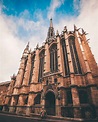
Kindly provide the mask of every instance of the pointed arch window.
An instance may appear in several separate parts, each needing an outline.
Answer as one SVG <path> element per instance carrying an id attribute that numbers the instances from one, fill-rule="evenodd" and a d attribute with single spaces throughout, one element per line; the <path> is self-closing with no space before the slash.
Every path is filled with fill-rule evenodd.
<path id="1" fill-rule="evenodd" d="M 29 85 L 32 79 L 34 66 L 35 56 L 35 54 L 34 54 L 31 59 L 31 69 L 30 74 L 29 83 Z"/>
<path id="2" fill-rule="evenodd" d="M 42 80 L 44 68 L 44 60 L 45 54 L 45 50 L 41 51 L 41 53 L 39 55 L 39 61 L 40 59 L 39 68 L 39 73 L 38 82 L 41 82 Z"/>
<path id="3" fill-rule="evenodd" d="M 82 74 L 81 68 L 78 56 L 75 43 L 75 37 L 74 36 L 70 36 L 69 39 L 69 43 L 71 54 L 73 65 L 75 74 Z"/>
<path id="4" fill-rule="evenodd" d="M 69 75 L 70 73 L 69 65 L 68 60 L 67 51 L 66 47 L 66 43 L 65 39 L 62 39 L 61 42 L 63 54 L 64 63 L 65 75 Z"/>
<path id="5" fill-rule="evenodd" d="M 58 64 L 57 51 L 57 46 L 58 45 L 54 44 L 50 47 L 50 71 L 53 72 L 57 72 L 58 68 Z"/>

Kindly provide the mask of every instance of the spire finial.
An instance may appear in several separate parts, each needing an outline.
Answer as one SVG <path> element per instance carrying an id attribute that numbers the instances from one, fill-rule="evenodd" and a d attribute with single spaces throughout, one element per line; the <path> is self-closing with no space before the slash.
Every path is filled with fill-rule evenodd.
<path id="1" fill-rule="evenodd" d="M 78 30 L 77 29 L 76 25 L 74 23 L 74 31 Z"/>
<path id="2" fill-rule="evenodd" d="M 28 41 L 26 48 L 27 49 L 29 49 L 29 43 Z"/>
<path id="3" fill-rule="evenodd" d="M 67 32 L 67 26 L 64 26 L 64 31 L 62 32 Z"/>
<path id="4" fill-rule="evenodd" d="M 83 27 L 82 30 L 82 34 L 84 34 L 85 33 Z"/>
<path id="5" fill-rule="evenodd" d="M 12 77 L 11 75 L 11 80 L 16 80 L 16 75 L 14 73 Z"/>
<path id="6" fill-rule="evenodd" d="M 37 43 L 36 48 L 37 50 L 39 47 L 39 43 Z"/>
<path id="7" fill-rule="evenodd" d="M 28 42 L 25 49 L 24 50 L 23 55 L 27 55 L 29 52 L 29 42 Z"/>
<path id="8" fill-rule="evenodd" d="M 50 27 L 53 27 L 52 18 L 50 20 Z"/>
<path id="9" fill-rule="evenodd" d="M 59 34 L 58 29 L 56 32 L 56 36 L 60 35 Z"/>
<path id="10" fill-rule="evenodd" d="M 32 50 L 31 49 L 30 47 L 30 54 Z"/>

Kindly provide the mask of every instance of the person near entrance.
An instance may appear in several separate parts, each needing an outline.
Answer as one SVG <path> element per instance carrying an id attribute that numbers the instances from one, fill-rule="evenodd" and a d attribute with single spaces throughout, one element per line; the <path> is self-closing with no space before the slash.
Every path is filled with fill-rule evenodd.
<path id="1" fill-rule="evenodd" d="M 41 118 L 45 118 L 47 115 L 46 111 L 43 107 L 42 110 L 40 114 Z"/>

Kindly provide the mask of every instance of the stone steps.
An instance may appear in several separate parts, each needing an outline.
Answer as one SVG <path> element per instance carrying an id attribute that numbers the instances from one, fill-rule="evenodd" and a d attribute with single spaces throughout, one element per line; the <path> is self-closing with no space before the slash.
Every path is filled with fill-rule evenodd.
<path id="1" fill-rule="evenodd" d="M 63 117 L 51 116 L 47 115 L 45 118 L 41 118 L 39 114 L 31 114 L 31 116 L 27 116 L 24 114 L 20 114 L 22 115 L 18 114 L 18 115 L 13 113 L 12 114 L 10 113 L 4 112 L 0 112 L 0 118 L 1 120 L 2 118 L 2 122 L 5 122 L 3 119 L 5 119 L 5 118 L 10 121 L 11 120 L 15 121 L 15 122 L 19 121 L 17 122 L 24 122 L 25 119 L 25 122 L 98 122 L 98 119 L 92 120 L 87 120 L 76 118 L 69 118 L 65 117 L 67 118 Z M 5 121 L 7 122 L 9 121 Z"/>

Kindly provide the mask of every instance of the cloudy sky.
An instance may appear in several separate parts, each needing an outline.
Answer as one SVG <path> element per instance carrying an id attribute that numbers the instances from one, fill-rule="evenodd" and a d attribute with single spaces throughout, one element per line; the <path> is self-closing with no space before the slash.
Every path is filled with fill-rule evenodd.
<path id="1" fill-rule="evenodd" d="M 73 30 L 73 25 L 75 24 L 79 29 L 79 27 L 84 28 L 84 30 L 88 33 L 87 38 L 88 40 L 90 37 L 89 44 L 90 46 L 95 58 L 97 63 L 98 63 L 98 0 L 0 0 L 0 82 L 10 80 L 10 75 L 11 77 L 13 73 L 17 74 L 17 73 L 19 66 L 22 53 L 28 41 L 30 42 L 30 48 L 33 50 L 36 46 L 38 42 L 40 46 L 43 42 L 44 42 L 46 38 L 49 25 L 49 20 L 52 16 L 53 20 L 53 23 L 55 31 L 58 30 L 60 34 L 66 24 L 68 30 Z"/>

